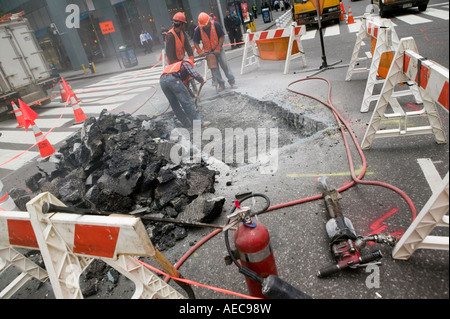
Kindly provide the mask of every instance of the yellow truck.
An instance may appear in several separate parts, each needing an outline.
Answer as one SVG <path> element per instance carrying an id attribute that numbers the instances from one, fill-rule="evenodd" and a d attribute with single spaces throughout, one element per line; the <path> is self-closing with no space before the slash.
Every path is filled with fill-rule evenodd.
<path id="1" fill-rule="evenodd" d="M 319 4 L 319 12 L 322 11 L 322 17 L 321 22 L 330 21 L 339 24 L 341 15 L 341 9 L 340 0 L 294 0 L 292 9 L 293 15 L 293 20 L 299 24 L 306 25 L 310 25 L 318 23 L 316 5 Z"/>

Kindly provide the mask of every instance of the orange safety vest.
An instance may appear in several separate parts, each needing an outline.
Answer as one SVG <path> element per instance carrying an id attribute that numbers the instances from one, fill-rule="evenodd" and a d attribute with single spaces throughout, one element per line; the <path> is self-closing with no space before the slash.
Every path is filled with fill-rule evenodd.
<path id="1" fill-rule="evenodd" d="M 185 55 L 185 50 L 184 46 L 185 38 L 184 33 L 182 30 L 180 33 L 181 38 L 179 37 L 178 36 L 173 27 L 167 32 L 173 34 L 175 41 L 175 46 L 177 58 L 182 61 Z"/>
<path id="2" fill-rule="evenodd" d="M 177 73 L 181 68 L 182 63 L 185 62 L 191 63 L 191 67 L 194 64 L 187 60 L 183 60 L 183 61 L 176 62 L 166 67 L 163 71 L 161 75 L 162 76 L 166 74 Z M 186 84 L 189 80 L 191 78 L 190 76 L 185 79 L 181 81 L 186 85 Z"/>
<path id="3" fill-rule="evenodd" d="M 200 29 L 201 38 L 203 43 L 203 50 L 206 52 L 212 52 L 217 46 L 219 42 L 217 33 L 213 21 L 210 22 L 211 27 L 209 39 L 206 33 L 201 26 Z"/>
<path id="4" fill-rule="evenodd" d="M 173 73 L 175 73 L 179 71 L 181 67 L 182 62 L 185 62 L 183 61 L 179 61 L 167 66 L 163 71 L 161 75 Z"/>

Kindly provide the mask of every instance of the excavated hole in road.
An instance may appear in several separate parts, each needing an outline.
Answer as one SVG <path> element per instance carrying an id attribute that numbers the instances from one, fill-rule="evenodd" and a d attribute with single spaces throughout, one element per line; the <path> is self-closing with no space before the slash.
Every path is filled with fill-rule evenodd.
<path id="1" fill-rule="evenodd" d="M 266 152 L 272 151 L 273 148 L 278 150 L 282 148 L 293 144 L 301 139 L 309 137 L 320 131 L 328 128 L 329 124 L 314 118 L 303 108 L 295 107 L 288 108 L 273 101 L 262 101 L 249 96 L 233 92 L 214 97 L 200 100 L 198 104 L 198 109 L 203 121 L 211 122 L 208 127 L 202 129 L 202 150 L 207 156 L 212 156 L 233 168 L 240 167 L 255 163 L 255 158 L 251 155 L 263 155 L 258 148 L 261 144 Z M 276 138 L 276 143 L 270 139 L 271 132 L 276 132 L 272 129 L 277 129 Z M 227 157 L 226 150 L 230 149 L 230 144 L 233 158 Z M 244 147 L 237 146 L 244 141 Z M 215 153 L 214 145 L 220 151 Z M 231 136 L 233 140 L 226 140 Z M 248 150 L 257 150 L 252 152 Z"/>

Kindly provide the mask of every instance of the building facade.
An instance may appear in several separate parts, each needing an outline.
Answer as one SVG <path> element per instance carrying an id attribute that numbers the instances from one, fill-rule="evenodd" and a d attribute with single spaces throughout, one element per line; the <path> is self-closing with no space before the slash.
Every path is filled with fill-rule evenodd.
<path id="1" fill-rule="evenodd" d="M 126 44 L 140 50 L 140 31 L 145 30 L 150 33 L 155 44 L 162 44 L 161 27 L 168 29 L 172 28 L 172 17 L 177 12 L 184 12 L 188 22 L 187 28 L 192 27 L 191 23 L 196 24 L 199 12 L 213 13 L 218 17 L 225 15 L 225 11 L 234 6 L 239 7 L 240 3 L 247 3 L 249 8 L 254 4 L 260 9 L 262 0 L 112 0 L 0 0 L 0 9 L 4 14 L 24 11 L 24 15 L 29 21 L 47 60 L 59 69 L 79 69 L 84 65 L 117 55 L 120 47 Z"/>

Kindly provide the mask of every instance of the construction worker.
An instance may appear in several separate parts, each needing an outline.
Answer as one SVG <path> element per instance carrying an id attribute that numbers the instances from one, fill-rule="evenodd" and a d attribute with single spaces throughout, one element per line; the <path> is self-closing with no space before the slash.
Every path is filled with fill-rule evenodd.
<path id="1" fill-rule="evenodd" d="M 169 64 L 172 64 L 176 62 L 181 61 L 185 58 L 186 52 L 191 60 L 194 61 L 194 54 L 188 38 L 184 30 L 183 31 L 184 26 L 187 22 L 185 16 L 185 14 L 181 12 L 177 12 L 173 17 L 173 27 L 167 32 L 166 37 L 166 54 Z"/>
<path id="2" fill-rule="evenodd" d="M 217 61 L 217 67 L 211 69 L 213 76 L 219 85 L 218 91 L 223 91 L 225 88 L 225 82 L 222 77 L 219 67 L 220 66 L 224 72 L 232 89 L 237 88 L 234 76 L 228 65 L 225 54 L 223 49 L 223 45 L 225 34 L 222 28 L 218 22 L 211 21 L 210 17 L 206 12 L 201 12 L 198 17 L 198 22 L 199 26 L 195 30 L 193 39 L 194 45 L 199 56 L 205 56 L 209 54 L 214 54 Z M 200 47 L 200 41 L 203 45 L 203 51 Z"/>
<path id="3" fill-rule="evenodd" d="M 209 122 L 203 122 L 195 107 L 194 97 L 195 97 L 191 90 L 186 85 L 187 81 L 192 77 L 200 83 L 204 83 L 204 79 L 198 72 L 193 69 L 193 62 L 190 58 L 186 60 L 179 61 L 169 65 L 164 70 L 160 78 L 160 85 L 162 90 L 169 102 L 171 107 L 177 118 L 185 128 L 192 127 L 193 121 L 197 120 L 201 121 L 204 127 L 209 125 Z"/>

